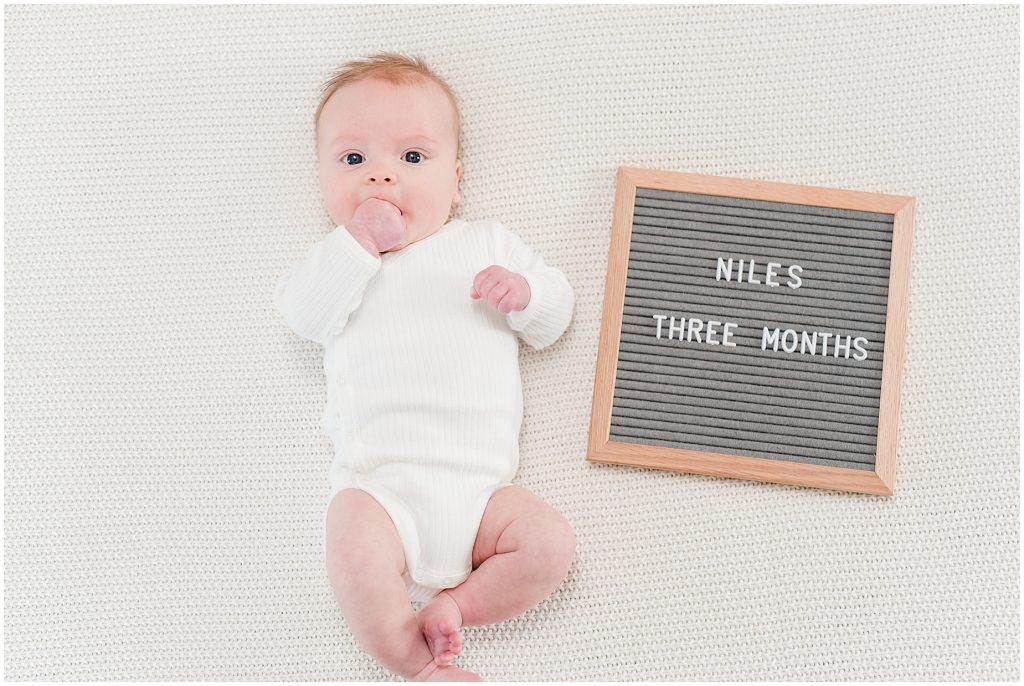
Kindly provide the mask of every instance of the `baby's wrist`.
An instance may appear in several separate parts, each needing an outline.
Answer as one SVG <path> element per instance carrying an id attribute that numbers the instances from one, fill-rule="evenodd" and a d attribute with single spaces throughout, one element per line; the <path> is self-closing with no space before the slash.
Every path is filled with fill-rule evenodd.
<path id="1" fill-rule="evenodd" d="M 358 230 L 354 230 L 350 227 L 346 227 L 352 237 L 370 253 L 374 257 L 379 257 L 380 251 L 376 244 L 368 234 Z"/>
<path id="2" fill-rule="evenodd" d="M 368 239 L 363 240 L 357 239 L 358 242 L 374 257 L 380 257 L 380 251 L 373 242 Z"/>

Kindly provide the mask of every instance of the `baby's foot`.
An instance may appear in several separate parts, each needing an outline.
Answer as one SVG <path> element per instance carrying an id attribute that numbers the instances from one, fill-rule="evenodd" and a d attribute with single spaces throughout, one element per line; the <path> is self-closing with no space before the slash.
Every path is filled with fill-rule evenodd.
<path id="1" fill-rule="evenodd" d="M 462 617 L 461 612 L 453 598 L 446 592 L 442 592 L 429 603 L 420 609 L 417 615 L 418 625 L 424 636 L 437 665 L 445 668 L 461 650 L 461 635 L 459 630 L 462 625 Z"/>
<path id="2" fill-rule="evenodd" d="M 452 682 L 459 681 L 484 681 L 477 674 L 451 666 L 440 667 L 435 662 L 431 662 L 419 673 L 410 680 L 415 681 Z"/>

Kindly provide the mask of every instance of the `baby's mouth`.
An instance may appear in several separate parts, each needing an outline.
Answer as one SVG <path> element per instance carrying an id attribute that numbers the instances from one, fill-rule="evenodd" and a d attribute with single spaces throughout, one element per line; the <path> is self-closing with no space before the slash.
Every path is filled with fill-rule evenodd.
<path id="1" fill-rule="evenodd" d="M 377 199 L 387 202 L 393 206 L 399 211 L 400 215 L 404 214 L 401 209 L 400 207 L 399 207 L 393 202 L 385 198 L 384 198 L 377 196 L 372 196 L 370 197 L 374 197 Z"/>

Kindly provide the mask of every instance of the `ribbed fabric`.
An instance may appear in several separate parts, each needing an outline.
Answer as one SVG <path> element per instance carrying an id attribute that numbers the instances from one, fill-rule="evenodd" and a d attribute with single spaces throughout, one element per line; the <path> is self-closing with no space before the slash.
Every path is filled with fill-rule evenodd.
<path id="1" fill-rule="evenodd" d="M 471 570 L 471 555 L 481 516 L 493 491 L 511 482 L 519 463 L 518 439 L 523 413 L 516 333 L 536 349 L 552 343 L 567 329 L 573 310 L 573 292 L 565 276 L 536 256 L 519 238 L 497 222 L 467 222 L 458 218 L 445 224 L 438 232 L 395 253 L 372 257 L 341 225 L 310 249 L 304 260 L 290 269 L 275 287 L 274 302 L 294 332 L 323 345 L 328 398 L 323 418 L 323 432 L 334 442 L 336 454 L 330 469 L 331 496 L 345 488 L 360 488 L 377 499 L 394 521 L 406 553 L 405 577 L 411 600 L 421 602 L 463 581 Z M 531 299 L 524 310 L 506 315 L 470 293 L 475 275 L 493 263 L 522 274 L 531 286 Z"/>
<path id="2" fill-rule="evenodd" d="M 311 248 L 305 260 L 294 266 L 290 272 L 278 282 L 274 292 L 274 304 L 284 316 L 290 328 L 302 337 L 324 344 L 330 334 L 343 328 L 350 313 L 357 308 L 368 279 L 380 269 L 380 259 L 371 255 L 360 246 L 344 226 L 339 225 L 321 241 Z"/>

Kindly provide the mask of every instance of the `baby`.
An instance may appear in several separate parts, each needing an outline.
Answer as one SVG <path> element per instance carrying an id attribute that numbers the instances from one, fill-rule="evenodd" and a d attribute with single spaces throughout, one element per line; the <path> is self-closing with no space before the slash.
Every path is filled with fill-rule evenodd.
<path id="1" fill-rule="evenodd" d="M 315 121 L 320 186 L 334 229 L 277 283 L 273 301 L 294 333 L 323 345 L 327 395 L 322 427 L 335 446 L 325 520 L 326 569 L 341 611 L 359 645 L 385 667 L 412 681 L 480 681 L 478 676 L 449 664 L 461 649 L 461 626 L 495 623 L 519 615 L 546 598 L 566 577 L 575 549 L 575 537 L 564 516 L 529 491 L 511 483 L 519 465 L 518 440 L 523 412 L 517 335 L 537 350 L 557 341 L 571 320 L 574 298 L 568 280 L 498 222 L 452 219 L 461 171 L 458 109 L 451 89 L 420 60 L 383 54 L 347 64 L 325 84 Z"/>

